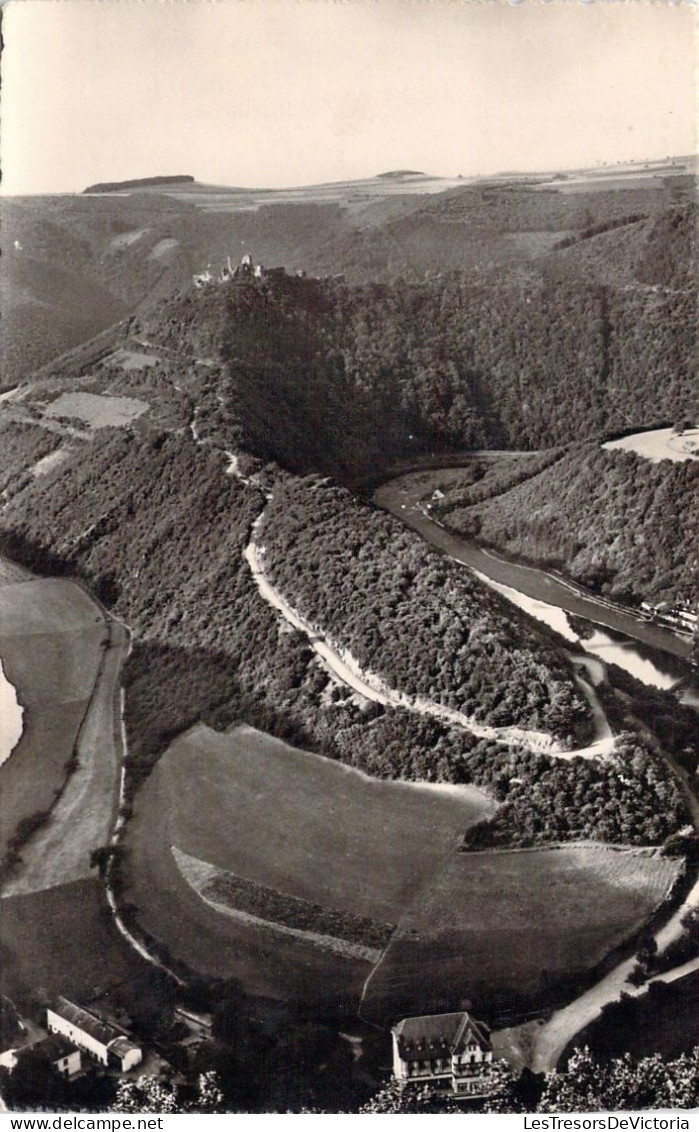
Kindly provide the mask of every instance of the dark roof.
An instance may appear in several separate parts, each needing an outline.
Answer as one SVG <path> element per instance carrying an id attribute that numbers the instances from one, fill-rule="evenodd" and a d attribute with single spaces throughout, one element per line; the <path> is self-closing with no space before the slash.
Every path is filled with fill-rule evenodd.
<path id="1" fill-rule="evenodd" d="M 117 1038 L 125 1036 L 121 1030 L 100 1018 L 90 1011 L 71 1002 L 60 996 L 52 1008 L 55 1013 L 81 1030 L 106 1047 L 111 1042 Z"/>
<path id="2" fill-rule="evenodd" d="M 463 1052 L 470 1044 L 474 1044 L 482 1050 L 487 1051 L 491 1049 L 488 1029 L 485 1024 L 476 1020 L 466 1011 L 454 1013 L 403 1018 L 393 1029 L 398 1045 L 399 1054 L 403 1059 L 421 1060 Z"/>
<path id="3" fill-rule="evenodd" d="M 22 1055 L 31 1052 L 39 1052 L 47 1057 L 51 1062 L 55 1062 L 76 1052 L 76 1046 L 61 1034 L 52 1034 L 38 1042 L 15 1051 L 16 1058 L 21 1059 Z"/>

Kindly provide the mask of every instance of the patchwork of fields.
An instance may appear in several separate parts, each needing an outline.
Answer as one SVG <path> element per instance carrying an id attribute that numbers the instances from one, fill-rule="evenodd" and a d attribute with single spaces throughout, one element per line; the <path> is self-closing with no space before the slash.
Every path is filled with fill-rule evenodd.
<path id="1" fill-rule="evenodd" d="M 136 798 L 134 817 L 127 831 L 126 899 L 137 906 L 139 923 L 193 968 L 242 979 L 249 990 L 285 999 L 291 996 L 334 1008 L 340 1000 L 368 1020 L 384 1023 L 403 1013 L 455 1008 L 467 997 L 482 1010 L 521 1009 L 533 996 L 553 1001 L 557 986 L 586 976 L 603 957 L 641 925 L 666 894 L 678 873 L 677 863 L 645 851 L 621 851 L 597 845 L 573 845 L 557 849 L 469 854 L 456 852 L 463 830 L 493 811 L 493 803 L 472 788 L 443 788 L 374 780 L 344 766 L 298 750 L 246 727 L 221 734 L 199 725 L 174 741 Z M 333 914 L 338 938 L 372 922 L 397 926 L 375 964 L 299 939 L 298 928 L 332 935 Z M 196 859 L 202 877 L 186 879 L 180 866 L 184 855 Z"/>

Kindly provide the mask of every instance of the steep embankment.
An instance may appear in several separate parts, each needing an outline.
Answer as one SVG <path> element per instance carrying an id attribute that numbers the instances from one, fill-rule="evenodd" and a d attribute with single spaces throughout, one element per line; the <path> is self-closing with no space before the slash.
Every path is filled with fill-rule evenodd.
<path id="1" fill-rule="evenodd" d="M 525 283 L 504 271 L 483 282 L 459 274 L 426 283 L 352 289 L 336 281 L 293 278 L 274 272 L 258 283 L 214 287 L 163 302 L 141 318 L 147 339 L 203 357 L 218 352 L 229 368 L 222 401 L 238 420 L 244 447 L 266 460 L 273 459 L 296 472 L 320 471 L 348 483 L 377 474 L 400 459 L 467 448 L 543 448 L 574 442 L 652 420 L 672 420 L 686 413 L 692 396 L 693 307 L 690 293 L 600 287 L 577 280 L 549 281 L 545 274 L 532 273 Z"/>
<path id="2" fill-rule="evenodd" d="M 566 452 L 556 463 L 491 499 L 471 503 L 473 488 L 455 478 L 431 506 L 431 513 L 453 531 L 476 537 L 514 556 L 555 565 L 585 585 L 622 600 L 685 603 L 694 600 L 699 529 L 693 504 L 699 485 L 699 461 L 653 463 L 630 452 L 601 450 L 597 445 L 579 445 Z"/>

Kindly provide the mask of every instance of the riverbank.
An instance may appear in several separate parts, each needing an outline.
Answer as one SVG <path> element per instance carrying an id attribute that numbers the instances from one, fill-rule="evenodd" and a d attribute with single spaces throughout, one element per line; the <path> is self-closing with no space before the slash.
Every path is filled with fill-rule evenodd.
<path id="1" fill-rule="evenodd" d="M 95 603 L 78 587 L 65 579 L 31 578 L 0 586 L 0 648 L 4 669 L 23 707 L 22 732 L 10 758 L 0 767 L 0 857 L 4 857 L 10 845 L 26 844 L 32 829 L 37 829 L 54 806 L 77 762 L 76 745 L 89 707 L 102 661 L 107 635 L 106 625 Z"/>
<path id="2" fill-rule="evenodd" d="M 374 493 L 373 500 L 378 506 L 388 511 L 418 533 L 429 543 L 481 575 L 491 583 L 505 587 L 519 596 L 583 619 L 593 625 L 611 630 L 681 662 L 682 668 L 690 669 L 691 640 L 645 620 L 640 616 L 590 592 L 574 582 L 533 566 L 513 561 L 449 531 L 443 524 L 429 517 L 424 504 L 424 487 L 415 482 L 410 475 L 386 482 Z M 536 617 L 532 606 L 526 610 Z"/>

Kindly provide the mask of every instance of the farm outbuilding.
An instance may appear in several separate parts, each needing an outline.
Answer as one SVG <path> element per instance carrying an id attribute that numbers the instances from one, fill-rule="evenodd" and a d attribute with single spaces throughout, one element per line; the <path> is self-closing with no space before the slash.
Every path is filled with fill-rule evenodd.
<path id="1" fill-rule="evenodd" d="M 68 1040 L 59 1034 L 53 1034 L 38 1041 L 33 1042 L 14 1050 L 7 1051 L 0 1056 L 0 1065 L 13 1070 L 18 1066 L 21 1073 L 23 1057 L 28 1054 L 39 1054 L 59 1072 L 66 1077 L 72 1077 L 81 1071 L 82 1063 L 80 1050 Z"/>
<path id="2" fill-rule="evenodd" d="M 51 1033 L 64 1035 L 76 1046 L 93 1057 L 103 1065 L 115 1068 L 122 1072 L 126 1072 L 140 1064 L 143 1059 L 142 1049 L 133 1042 L 126 1033 L 87 1009 L 79 1006 L 60 996 L 54 1007 L 47 1010 L 47 1027 Z"/>

